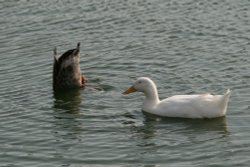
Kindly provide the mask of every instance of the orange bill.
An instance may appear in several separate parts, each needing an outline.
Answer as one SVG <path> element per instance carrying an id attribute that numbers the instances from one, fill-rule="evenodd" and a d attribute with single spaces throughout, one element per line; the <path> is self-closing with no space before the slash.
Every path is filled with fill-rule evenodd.
<path id="1" fill-rule="evenodd" d="M 132 86 L 130 87 L 124 92 L 121 94 L 125 95 L 138 91 Z"/>

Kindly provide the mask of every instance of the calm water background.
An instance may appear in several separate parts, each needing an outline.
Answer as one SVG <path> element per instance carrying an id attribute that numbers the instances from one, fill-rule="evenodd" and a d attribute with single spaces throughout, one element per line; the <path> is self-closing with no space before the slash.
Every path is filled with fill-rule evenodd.
<path id="1" fill-rule="evenodd" d="M 220 0 L 203 1 L 195 0 L 106 0 L 102 1 L 96 0 L 31 0 L 0 0 L 0 51 L 1 55 L 0 66 L 0 166 L 20 167 L 65 166 L 69 167 L 90 166 L 169 166 L 248 166 L 250 162 L 250 50 L 250 1 Z M 120 93 L 131 85 L 134 80 L 141 76 L 149 76 L 157 83 L 161 99 L 176 94 L 188 94 L 209 92 L 223 94 L 229 87 L 233 92 L 230 101 L 227 116 L 223 118 L 208 120 L 199 120 L 158 118 L 144 115 L 141 111 L 143 95 L 138 93 L 123 97 Z M 98 90 L 88 87 L 83 90 L 74 91 L 54 96 L 52 89 L 52 50 L 56 45 L 60 53 L 75 47 L 77 42 L 81 42 L 81 69 L 88 78 L 89 82 L 100 86 L 104 90 Z"/>

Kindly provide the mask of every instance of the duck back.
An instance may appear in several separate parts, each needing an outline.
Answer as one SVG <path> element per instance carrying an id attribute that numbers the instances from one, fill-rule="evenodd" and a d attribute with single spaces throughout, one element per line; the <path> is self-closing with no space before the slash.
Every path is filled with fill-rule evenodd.
<path id="1" fill-rule="evenodd" d="M 82 77 L 80 67 L 80 43 L 78 43 L 77 48 L 66 51 L 63 55 L 58 58 L 56 56 L 56 48 L 54 51 L 54 56 L 53 75 L 53 86 L 54 90 L 61 89 L 77 88 L 82 87 Z"/>

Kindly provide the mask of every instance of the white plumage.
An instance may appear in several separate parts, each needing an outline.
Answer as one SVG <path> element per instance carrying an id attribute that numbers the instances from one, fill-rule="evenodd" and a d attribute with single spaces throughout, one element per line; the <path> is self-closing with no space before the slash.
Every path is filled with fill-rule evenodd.
<path id="1" fill-rule="evenodd" d="M 153 81 L 146 77 L 141 77 L 127 90 L 122 94 L 127 94 L 138 91 L 144 93 L 146 97 L 143 102 L 142 111 L 160 116 L 172 117 L 195 118 L 214 118 L 224 116 L 227 111 L 228 102 L 231 93 L 229 89 L 224 95 L 212 95 L 208 93 L 207 94 L 193 95 L 177 95 L 167 98 L 163 100 L 159 100 L 157 88 Z"/>

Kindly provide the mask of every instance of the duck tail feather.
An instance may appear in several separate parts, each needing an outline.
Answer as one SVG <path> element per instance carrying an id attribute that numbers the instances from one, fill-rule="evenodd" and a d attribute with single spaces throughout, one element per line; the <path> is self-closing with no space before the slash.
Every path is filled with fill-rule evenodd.
<path id="1" fill-rule="evenodd" d="M 223 111 L 223 115 L 225 115 L 227 111 L 228 104 L 230 95 L 231 95 L 231 93 L 230 89 L 227 89 L 226 93 L 222 96 L 220 106 L 221 104 L 221 107 Z"/>
<path id="2" fill-rule="evenodd" d="M 53 51 L 54 55 L 53 54 L 54 58 L 54 61 L 57 61 L 57 48 L 55 47 Z"/>
<path id="3" fill-rule="evenodd" d="M 227 91 L 224 95 L 225 98 L 229 98 L 231 94 L 231 90 L 229 89 L 227 89 Z"/>

